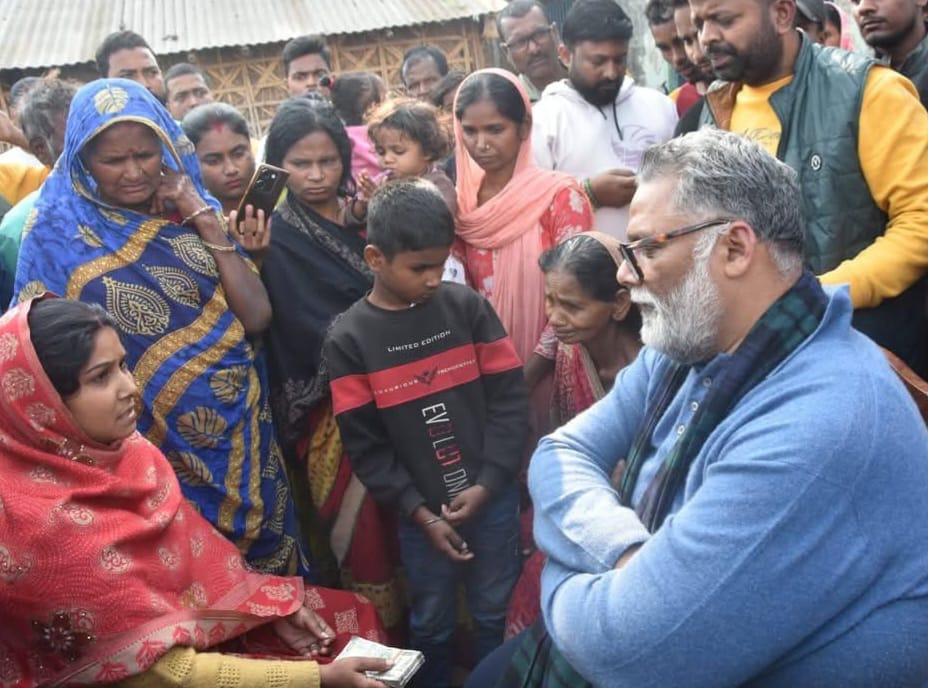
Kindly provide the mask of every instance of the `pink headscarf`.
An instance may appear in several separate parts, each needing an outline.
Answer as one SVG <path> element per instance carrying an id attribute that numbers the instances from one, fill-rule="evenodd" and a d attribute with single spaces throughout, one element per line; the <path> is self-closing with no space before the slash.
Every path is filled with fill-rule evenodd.
<path id="1" fill-rule="evenodd" d="M 848 51 L 853 51 L 853 39 L 850 27 L 850 20 L 846 12 L 834 2 L 830 2 L 826 0 L 825 4 L 830 6 L 836 9 L 840 18 L 840 40 L 839 47 Z"/>
<path id="2" fill-rule="evenodd" d="M 496 196 L 478 207 L 477 197 L 485 173 L 469 154 L 464 144 L 460 120 L 456 116 L 454 123 L 456 154 L 458 213 L 456 226 L 458 235 L 464 242 L 479 249 L 498 250 L 491 301 L 523 362 L 531 356 L 546 322 L 544 311 L 544 276 L 536 263 L 542 251 L 540 220 L 550 206 L 556 193 L 566 187 L 572 187 L 582 194 L 578 182 L 568 174 L 539 168 L 533 160 L 530 135 L 522 142 L 512 178 Z M 495 74 L 506 79 L 519 91 L 528 113 L 532 106 L 522 83 L 512 73 L 499 69 L 484 69 L 472 74 L 461 84 L 453 106 L 456 113 L 460 94 L 470 80 L 483 74 Z"/>

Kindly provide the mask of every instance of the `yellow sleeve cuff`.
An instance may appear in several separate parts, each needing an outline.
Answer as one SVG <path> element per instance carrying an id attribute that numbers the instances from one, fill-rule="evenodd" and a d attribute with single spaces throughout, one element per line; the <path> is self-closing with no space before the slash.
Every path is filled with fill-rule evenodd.
<path id="1" fill-rule="evenodd" d="M 145 673 L 130 678 L 113 685 L 120 688 L 321 688 L 319 666 L 316 662 L 307 660 L 256 659 L 213 652 L 199 652 L 193 648 L 175 647 L 169 651 Z"/>

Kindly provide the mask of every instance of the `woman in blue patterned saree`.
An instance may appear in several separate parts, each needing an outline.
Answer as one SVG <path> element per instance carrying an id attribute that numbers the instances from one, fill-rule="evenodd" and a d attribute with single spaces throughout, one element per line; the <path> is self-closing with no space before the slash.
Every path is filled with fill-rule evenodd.
<path id="1" fill-rule="evenodd" d="M 245 249 L 230 237 L 217 203 L 203 188 L 193 146 L 163 107 L 144 88 L 129 80 L 105 79 L 84 86 L 74 98 L 68 119 L 64 153 L 46 182 L 25 230 L 14 289 L 20 302 L 45 291 L 102 305 L 118 323 L 142 399 L 138 429 L 170 459 L 188 500 L 241 550 L 252 567 L 271 573 L 309 573 L 272 422 L 263 356 L 256 351 L 254 342 L 270 324 L 271 309 L 267 294 Z M 259 221 L 250 216 L 232 234 L 256 231 Z"/>

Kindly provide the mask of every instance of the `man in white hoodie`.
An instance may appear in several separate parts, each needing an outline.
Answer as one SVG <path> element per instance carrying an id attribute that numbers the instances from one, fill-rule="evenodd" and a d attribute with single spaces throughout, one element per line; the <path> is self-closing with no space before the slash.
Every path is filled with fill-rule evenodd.
<path id="1" fill-rule="evenodd" d="M 672 138 L 677 120 L 676 108 L 669 98 L 655 90 L 636 86 L 626 73 L 629 42 L 632 35 L 632 22 L 614 0 L 578 0 L 568 13 L 563 28 L 559 56 L 568 67 L 568 78 L 549 85 L 533 109 L 532 147 L 535 159 L 540 166 L 567 172 L 581 179 L 596 211 L 597 229 L 625 239 L 628 215 L 627 207 L 635 190 L 634 176 L 645 148 Z"/>

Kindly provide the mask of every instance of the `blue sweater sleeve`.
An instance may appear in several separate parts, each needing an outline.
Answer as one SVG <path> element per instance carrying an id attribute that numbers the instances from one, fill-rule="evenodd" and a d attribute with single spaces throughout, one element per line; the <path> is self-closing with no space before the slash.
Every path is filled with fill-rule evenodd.
<path id="1" fill-rule="evenodd" d="M 546 445 L 545 453 L 572 465 L 560 474 L 572 481 L 568 489 L 557 475 L 544 491 L 538 479 L 532 482 L 546 512 L 552 511 L 552 495 L 564 490 L 566 506 L 558 510 L 567 542 L 555 542 L 546 523 L 536 531 L 553 554 L 542 577 L 542 610 L 553 639 L 572 665 L 596 685 L 613 687 L 704 686 L 740 685 L 793 649 L 871 587 L 883 564 L 859 521 L 857 488 L 870 463 L 878 459 L 872 413 L 878 397 L 864 385 L 848 392 L 852 402 L 814 391 L 815 382 L 794 379 L 764 399 L 745 402 L 709 438 L 688 478 L 688 499 L 619 571 L 607 566 L 626 541 L 609 550 L 607 531 L 623 518 L 622 509 L 609 502 L 608 490 L 591 486 L 594 476 L 604 482 L 609 462 L 589 448 L 607 445 L 609 452 L 622 452 L 629 428 L 620 409 L 621 389 Z M 570 541 L 595 522 L 595 535 L 584 534 L 578 558 L 568 559 Z M 589 455 L 589 468 L 575 468 L 583 451 Z M 626 382 L 636 382 L 637 368 Z M 545 474 L 554 471 L 546 460 Z"/>
<path id="2" fill-rule="evenodd" d="M 530 463 L 529 485 L 534 505 L 534 537 L 539 547 L 552 560 L 561 562 L 576 571 L 598 573 L 611 569 L 627 547 L 647 540 L 648 533 L 632 510 L 621 506 L 610 479 L 617 462 L 626 457 L 644 413 L 648 382 L 654 362 L 654 353 L 646 349 L 634 362 L 619 374 L 613 388 L 605 398 L 541 441 Z"/>

